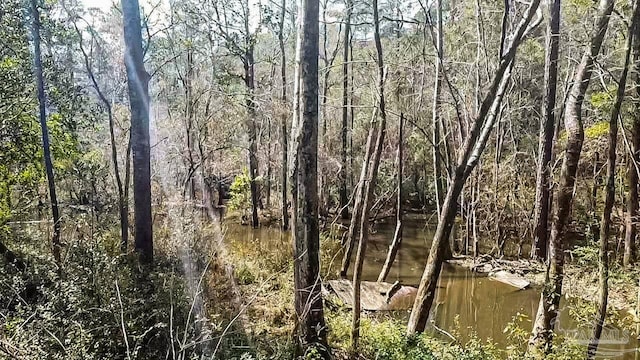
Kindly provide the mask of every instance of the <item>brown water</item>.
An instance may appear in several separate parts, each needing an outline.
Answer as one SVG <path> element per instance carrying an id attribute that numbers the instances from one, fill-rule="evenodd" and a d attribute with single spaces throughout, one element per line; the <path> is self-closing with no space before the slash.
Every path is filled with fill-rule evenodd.
<path id="1" fill-rule="evenodd" d="M 540 294 L 538 289 L 519 290 L 461 267 L 445 264 L 438 285 L 438 293 L 429 318 L 434 320 L 436 327 L 446 332 L 456 334 L 463 343 L 474 335 L 482 341 L 490 340 L 503 349 L 510 345 L 526 346 L 526 344 L 514 344 L 505 331 L 505 327 L 517 317 L 521 318 L 518 324 L 528 331 L 531 327 L 531 321 L 537 310 Z M 403 242 L 387 280 L 391 282 L 398 280 L 403 284 L 417 286 L 423 271 L 434 229 L 432 225 L 425 225 L 425 221 L 408 220 L 403 233 Z M 285 256 L 291 253 L 288 233 L 284 234 L 276 228 L 268 228 L 252 229 L 247 226 L 228 224 L 226 237 L 234 242 L 252 242 L 255 249 L 273 252 L 277 248 Z M 363 269 L 363 280 L 375 282 L 385 259 L 388 246 L 393 236 L 394 224 L 380 224 L 371 236 Z M 601 358 L 622 359 L 640 359 L 640 353 L 636 350 L 640 345 L 630 330 L 610 329 L 603 337 L 608 336 L 607 344 L 600 344 Z M 591 334 L 590 327 L 580 328 L 578 322 L 571 318 L 569 310 L 561 311 L 561 315 L 556 329 L 567 337 L 587 341 Z M 328 271 L 323 269 L 322 274 L 329 273 L 329 278 L 335 278 L 340 260 L 340 253 Z M 452 339 L 432 326 L 428 332 L 447 341 Z M 408 318 L 409 311 L 389 314 L 399 318 Z M 560 309 L 568 309 L 562 303 Z"/>

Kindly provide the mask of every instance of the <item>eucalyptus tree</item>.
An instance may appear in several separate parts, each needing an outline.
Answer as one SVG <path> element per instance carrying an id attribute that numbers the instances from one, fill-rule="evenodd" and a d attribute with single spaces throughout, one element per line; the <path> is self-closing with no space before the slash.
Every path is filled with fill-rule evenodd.
<path id="1" fill-rule="evenodd" d="M 41 131 L 43 151 L 49 194 L 51 205 L 53 223 L 52 246 L 52 253 L 57 264 L 61 267 L 61 249 L 60 238 L 61 226 L 54 174 L 53 163 L 51 154 L 49 132 L 47 123 L 46 106 L 46 100 L 42 61 L 41 52 L 41 36 L 40 32 L 41 26 L 40 5 L 38 0 L 31 0 L 32 26 L 32 30 L 34 49 L 34 71 L 36 79 L 36 85 L 38 102 L 39 116 Z"/>
<path id="2" fill-rule="evenodd" d="M 135 249 L 139 254 L 141 263 L 153 263 L 153 242 L 151 198 L 150 140 L 149 131 L 149 93 L 148 88 L 150 75 L 145 71 L 140 9 L 138 0 L 122 0 L 122 10 L 126 51 L 124 60 L 126 68 L 129 97 L 129 103 L 131 111 L 131 136 L 133 159 L 134 220 L 135 224 Z"/>

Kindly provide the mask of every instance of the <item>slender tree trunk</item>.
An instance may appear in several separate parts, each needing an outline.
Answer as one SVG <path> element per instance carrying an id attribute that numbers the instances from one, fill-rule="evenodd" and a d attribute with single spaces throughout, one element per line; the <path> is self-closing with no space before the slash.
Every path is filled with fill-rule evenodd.
<path id="1" fill-rule="evenodd" d="M 634 117 L 632 131 L 632 153 L 629 159 L 627 169 L 627 182 L 628 190 L 626 198 L 626 204 L 627 210 L 625 216 L 625 233 L 623 263 L 624 266 L 630 266 L 634 264 L 635 260 L 638 213 L 638 173 L 637 169 L 640 163 L 640 101 L 636 100 L 634 103 Z M 633 66 L 634 68 L 633 87 L 635 91 L 636 97 L 640 97 L 640 25 L 636 24 L 634 31 L 633 52 Z"/>
<path id="2" fill-rule="evenodd" d="M 150 165 L 149 116 L 149 99 L 148 88 L 149 76 L 144 68 L 140 13 L 138 0 L 122 0 L 122 6 L 124 25 L 124 36 L 126 48 L 125 62 L 127 74 L 131 114 L 131 137 L 133 156 L 134 210 L 135 222 L 135 249 L 139 254 L 141 263 L 153 263 L 153 244 L 151 194 Z"/>
<path id="3" fill-rule="evenodd" d="M 356 185 L 356 191 L 354 199 L 354 203 L 349 228 L 345 237 L 342 242 L 345 251 L 341 265 L 340 276 L 344 279 L 347 275 L 348 269 L 350 265 L 352 255 L 355 244 L 355 239 L 358 232 L 359 222 L 361 215 L 364 201 L 363 200 L 364 184 L 368 175 L 369 160 L 374 150 L 375 143 L 374 139 L 376 132 L 375 120 L 377 116 L 377 110 L 375 110 L 371 122 L 371 126 L 369 130 L 365 150 L 365 154 L 362 165 L 359 181 Z"/>
<path id="4" fill-rule="evenodd" d="M 288 198 L 288 193 L 287 182 L 288 176 L 287 172 L 288 158 L 288 141 L 287 118 L 286 111 L 283 111 L 280 121 L 281 133 L 282 163 L 281 177 L 282 185 L 281 194 L 282 198 L 281 213 L 282 219 L 281 224 L 282 230 L 287 230 L 289 227 Z M 284 41 L 284 20 L 286 16 L 286 0 L 282 0 L 281 5 L 281 15 L 279 25 L 278 39 L 281 53 L 281 81 L 282 85 L 281 94 L 281 98 L 283 106 L 286 106 L 287 102 L 287 90 L 286 67 L 286 55 Z"/>
<path id="5" fill-rule="evenodd" d="M 558 66 L 558 57 L 560 34 L 560 0 L 555 0 L 549 4 L 549 17 L 546 40 L 545 80 L 545 100 L 543 104 L 539 142 L 539 158 L 536 181 L 536 199 L 534 207 L 534 224 L 535 224 L 533 245 L 531 251 L 531 259 L 545 260 L 547 255 L 549 228 L 548 227 L 550 208 L 550 189 L 551 161 L 554 137 L 555 107 L 557 88 Z"/>
<path id="6" fill-rule="evenodd" d="M 609 121 L 609 139 L 607 162 L 607 175 L 605 195 L 605 205 L 601 220 L 600 233 L 599 266 L 599 281 L 600 295 L 598 303 L 598 309 L 593 329 L 593 335 L 588 347 L 587 358 L 591 359 L 595 358 L 606 315 L 607 304 L 608 300 L 608 276 L 609 271 L 608 244 L 610 232 L 611 218 L 612 211 L 615 199 L 615 184 L 616 156 L 618 129 L 618 120 L 625 93 L 625 89 L 630 62 L 630 56 L 636 30 L 639 13 L 638 1 L 636 0 L 634 4 L 633 17 L 628 32 L 624 65 L 618 84 L 615 103 L 612 109 Z"/>
<path id="7" fill-rule="evenodd" d="M 364 196 L 362 212 L 360 220 L 360 236 L 356 258 L 353 277 L 353 307 L 352 330 L 351 338 L 352 342 L 352 350 L 355 355 L 358 349 L 360 326 L 360 289 L 363 265 L 368 241 L 369 229 L 369 216 L 374 196 L 376 186 L 378 170 L 386 132 L 386 115 L 384 87 L 385 79 L 383 53 L 380 36 L 378 6 L 378 0 L 373 0 L 374 40 L 377 53 L 379 106 L 380 120 L 377 124 L 376 129 L 376 138 L 375 151 L 371 159 L 371 164 L 368 168 L 367 178 L 363 185 L 363 189 Z"/>
<path id="8" fill-rule="evenodd" d="M 547 268 L 545 285 L 542 291 L 538 310 L 534 324 L 532 337 L 529 341 L 529 351 L 535 355 L 539 355 L 550 351 L 554 325 L 558 311 L 562 289 L 564 258 L 564 241 L 565 227 L 570 217 L 576 173 L 582 147 L 584 135 L 582 120 L 582 103 L 591 78 L 593 63 L 599 52 L 607 29 L 610 16 L 613 9 L 614 0 L 600 0 L 593 34 L 574 76 L 573 83 L 566 105 L 564 119 L 567 140 L 557 193 L 554 197 L 555 204 L 549 243 L 549 257 Z"/>
<path id="9" fill-rule="evenodd" d="M 265 191 L 266 193 L 265 198 L 266 208 L 269 209 L 271 202 L 271 179 L 272 175 L 271 156 L 272 143 L 271 126 L 271 120 L 269 117 L 267 120 L 267 134 L 268 139 L 267 148 L 267 167 L 265 183 Z"/>
<path id="10" fill-rule="evenodd" d="M 432 122 L 432 152 L 434 164 L 434 179 L 437 214 L 439 218 L 444 196 L 444 188 L 442 170 L 442 162 L 440 140 L 440 100 L 442 83 L 441 78 L 441 63 L 444 58 L 443 38 L 442 12 L 442 0 L 436 0 L 437 20 L 437 33 L 435 71 L 435 83 L 433 103 Z"/>
<path id="11" fill-rule="evenodd" d="M 402 241 L 403 225 L 402 219 L 403 217 L 402 204 L 403 194 L 402 190 L 403 176 L 403 136 L 404 114 L 401 112 L 399 120 L 397 159 L 398 168 L 397 169 L 397 192 L 396 215 L 396 226 L 393 239 L 390 245 L 385 262 L 378 278 L 378 282 L 385 282 L 392 266 Z"/>
<path id="12" fill-rule="evenodd" d="M 46 114 L 46 98 L 44 86 L 43 66 L 41 58 L 40 35 L 40 27 L 41 29 L 39 6 L 37 0 L 31 0 L 33 20 L 32 28 L 34 47 L 34 70 L 36 78 L 37 94 L 39 106 L 39 117 L 41 128 L 43 151 L 46 172 L 52 213 L 53 222 L 52 249 L 52 253 L 56 262 L 59 267 L 61 266 L 61 249 L 60 238 L 61 226 L 54 176 L 54 172 L 50 148 L 49 135 Z"/>
<path id="13" fill-rule="evenodd" d="M 347 183 L 348 175 L 347 150 L 348 145 L 347 140 L 349 122 L 348 115 L 349 108 L 348 99 L 348 92 L 349 88 L 348 75 L 350 36 L 350 25 L 353 5 L 351 0 L 346 0 L 345 4 L 346 10 L 344 41 L 344 46 L 342 72 L 343 81 L 342 112 L 342 123 L 341 138 L 342 142 L 341 155 L 340 184 L 339 195 L 340 199 L 341 217 L 346 220 L 349 216 L 348 203 Z"/>
<path id="14" fill-rule="evenodd" d="M 247 112 L 247 125 L 249 141 L 249 165 L 250 187 L 250 192 L 252 208 L 252 227 L 257 228 L 259 224 L 258 212 L 259 202 L 258 186 L 256 180 L 258 173 L 257 145 L 256 114 L 256 107 L 254 89 L 255 91 L 255 83 L 254 79 L 255 75 L 254 68 L 255 64 L 254 57 L 254 46 L 249 34 L 248 15 L 245 21 L 246 41 L 245 45 L 246 49 L 243 60 L 244 64 L 245 82 L 246 88 L 248 92 L 246 100 Z"/>
<path id="15" fill-rule="evenodd" d="M 295 155 L 297 159 L 294 174 L 297 181 L 293 194 L 294 214 L 293 224 L 294 254 L 295 305 L 301 334 L 301 344 L 304 348 L 315 347 L 325 359 L 330 357 L 327 343 L 321 290 L 319 246 L 318 197 L 317 168 L 318 136 L 318 62 L 319 40 L 319 0 L 303 0 L 302 41 L 299 49 L 301 62 L 300 132 L 295 134 L 301 136 L 293 142 L 296 146 Z"/>
<path id="16" fill-rule="evenodd" d="M 453 178 L 444 201 L 442 211 L 432 243 L 426 266 L 420 282 L 408 324 L 407 331 L 408 335 L 424 331 L 431 306 L 435 297 L 436 286 L 440 273 L 445 251 L 457 211 L 457 200 L 469 175 L 477 163 L 479 157 L 485 147 L 489 132 L 480 131 L 484 128 L 488 116 L 495 111 L 496 106 L 495 102 L 502 98 L 495 96 L 506 88 L 505 74 L 511 66 L 518 46 L 529 29 L 529 25 L 539 5 L 540 0 L 534 0 L 530 4 L 523 18 L 518 25 L 507 50 L 501 58 L 500 63 L 480 107 L 477 117 L 471 125 L 459 155 L 458 164 L 455 169 Z"/>

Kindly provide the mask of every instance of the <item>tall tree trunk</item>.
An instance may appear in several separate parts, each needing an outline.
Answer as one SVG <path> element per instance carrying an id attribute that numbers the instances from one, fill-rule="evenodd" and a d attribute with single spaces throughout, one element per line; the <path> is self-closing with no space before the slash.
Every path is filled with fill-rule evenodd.
<path id="1" fill-rule="evenodd" d="M 551 162 L 555 124 L 555 107 L 557 87 L 559 42 L 560 38 L 560 0 L 555 0 L 549 4 L 549 17 L 546 40 L 545 80 L 545 100 L 543 104 L 539 141 L 539 158 L 536 181 L 536 199 L 534 207 L 534 238 L 531 251 L 531 259 L 545 260 L 547 255 L 548 241 L 548 227 L 550 208 L 550 188 Z"/>
<path id="2" fill-rule="evenodd" d="M 31 0 L 33 20 L 32 28 L 34 47 L 34 70 L 36 78 L 37 94 L 39 106 L 39 118 L 41 129 L 43 152 L 51 206 L 53 222 L 52 247 L 52 253 L 56 262 L 59 267 L 61 266 L 61 249 L 60 238 L 61 226 L 54 176 L 53 166 L 49 140 L 49 135 L 46 114 L 46 98 L 44 86 L 43 66 L 41 58 L 40 35 L 40 30 L 41 26 L 38 0 Z"/>
<path id="3" fill-rule="evenodd" d="M 626 197 L 625 232 L 623 266 L 630 266 L 634 264 L 636 255 L 636 244 L 638 213 L 638 167 L 640 163 L 640 101 L 635 100 L 634 103 L 634 117 L 632 131 L 632 153 L 629 159 L 627 167 L 627 180 L 628 192 Z M 634 31 L 634 39 L 632 44 L 633 50 L 633 65 L 634 69 L 633 86 L 637 98 L 640 96 L 640 25 L 636 24 Z"/>
<path id="4" fill-rule="evenodd" d="M 373 0 L 374 40 L 377 53 L 379 106 L 380 121 L 376 123 L 376 138 L 375 151 L 370 161 L 366 181 L 362 184 L 364 196 L 362 211 L 360 219 L 360 234 L 353 276 L 353 306 L 352 329 L 351 337 L 353 354 L 357 354 L 358 348 L 360 325 L 360 290 L 362 271 L 369 233 L 369 215 L 373 200 L 376 186 L 378 169 L 379 165 L 386 132 L 386 114 L 384 88 L 385 79 L 384 74 L 384 63 L 382 47 L 380 37 L 378 6 L 378 0 Z"/>
<path id="5" fill-rule="evenodd" d="M 133 156 L 133 176 L 135 231 L 135 249 L 139 254 L 141 263 L 153 263 L 153 244 L 151 194 L 150 165 L 149 114 L 149 99 L 148 88 L 149 76 L 144 68 L 140 13 L 138 0 L 122 0 L 122 7 L 124 26 L 124 36 L 126 48 L 125 59 L 131 114 L 131 137 Z"/>
<path id="6" fill-rule="evenodd" d="M 302 30 L 300 48 L 301 69 L 300 131 L 293 134 L 300 137 L 293 141 L 296 147 L 295 155 L 297 159 L 293 172 L 297 182 L 293 189 L 294 218 L 293 223 L 295 299 L 295 307 L 301 333 L 301 344 L 304 348 L 315 347 L 324 358 L 329 358 L 321 290 L 319 247 L 318 196 L 317 169 L 318 135 L 318 62 L 319 40 L 319 0 L 303 0 Z"/>
<path id="7" fill-rule="evenodd" d="M 255 90 L 255 74 L 254 43 L 249 28 L 249 5 L 248 0 L 246 0 L 245 5 L 247 13 L 244 19 L 245 33 L 245 51 L 243 59 L 245 85 L 248 93 L 246 98 L 247 116 L 247 126 L 249 142 L 249 150 L 248 154 L 249 160 L 250 192 L 252 212 L 252 227 L 257 228 L 259 224 L 258 212 L 259 202 L 258 186 L 256 180 L 258 173 L 257 144 L 256 115 Z"/>
<path id="8" fill-rule="evenodd" d="M 608 300 L 608 279 L 609 271 L 608 244 L 610 232 L 611 218 L 612 211 L 615 199 L 615 186 L 616 154 L 618 130 L 618 120 L 625 93 L 625 89 L 630 62 L 630 56 L 632 49 L 632 45 L 636 31 L 639 14 L 638 0 L 635 0 L 634 5 L 633 16 L 629 27 L 627 39 L 624 66 L 618 84 L 615 103 L 612 109 L 609 121 L 609 133 L 607 159 L 607 176 L 604 200 L 605 204 L 601 220 L 600 233 L 599 266 L 599 282 L 600 294 L 598 304 L 598 309 L 593 329 L 593 335 L 588 347 L 587 358 L 591 359 L 595 358 L 606 315 L 607 304 Z"/>
<path id="9" fill-rule="evenodd" d="M 549 242 L 549 259 L 547 265 L 545 286 L 542 291 L 538 310 L 534 324 L 532 336 L 529 342 L 529 351 L 536 355 L 550 351 L 554 325 L 558 311 L 562 289 L 564 258 L 564 243 L 565 227 L 570 217 L 576 173 L 582 147 L 584 135 L 582 120 L 582 106 L 585 94 L 591 78 L 593 63 L 599 52 L 608 26 L 610 16 L 613 9 L 614 0 L 600 0 L 593 35 L 574 74 L 573 84 L 569 94 L 565 109 L 564 120 L 567 137 L 566 148 L 561 171 L 559 187 L 554 197 L 555 203 Z"/>
<path id="10" fill-rule="evenodd" d="M 426 266 L 422 276 L 408 324 L 407 331 L 408 335 L 424 331 L 431 306 L 435 297 L 436 286 L 440 273 L 445 251 L 457 211 L 457 200 L 469 175 L 477 163 L 478 159 L 486 145 L 486 141 L 490 132 L 481 132 L 489 115 L 495 113 L 496 103 L 502 98 L 496 95 L 506 88 L 505 74 L 511 66 L 518 47 L 526 33 L 530 30 L 529 25 L 539 5 L 540 0 L 533 0 L 526 11 L 525 16 L 520 22 L 508 48 L 502 57 L 493 79 L 483 100 L 477 117 L 471 125 L 459 155 L 458 164 L 455 169 L 453 178 L 444 201 L 442 211 L 432 243 Z"/>
<path id="11" fill-rule="evenodd" d="M 342 121 L 341 138 L 342 142 L 341 155 L 340 184 L 339 195 L 340 199 L 341 217 L 346 220 L 349 215 L 348 204 L 347 183 L 348 175 L 347 152 L 348 142 L 347 144 L 348 125 L 348 110 L 349 112 L 348 95 L 349 86 L 348 77 L 349 54 L 350 40 L 350 25 L 353 5 L 351 0 L 346 0 L 345 4 L 346 10 L 344 41 L 344 46 L 342 72 L 343 87 L 342 102 Z"/>
<path id="12" fill-rule="evenodd" d="M 287 120 L 286 111 L 283 111 L 280 121 L 281 133 L 282 162 L 281 177 L 282 184 L 281 195 L 282 197 L 281 212 L 282 219 L 281 224 L 282 229 L 286 231 L 289 227 L 288 198 L 287 178 L 288 178 L 287 170 L 288 166 L 288 141 Z M 284 20 L 286 16 L 286 0 L 282 0 L 281 5 L 281 15 L 279 25 L 278 39 L 281 53 L 281 81 L 282 85 L 281 94 L 282 105 L 286 107 L 287 99 L 286 61 L 286 55 L 284 41 Z"/>
<path id="13" fill-rule="evenodd" d="M 397 169 L 397 192 L 396 215 L 396 226 L 393 239 L 390 245 L 385 262 L 378 278 L 378 282 L 385 282 L 392 266 L 402 241 L 403 224 L 402 220 L 403 216 L 402 207 L 403 191 L 402 193 L 403 173 L 403 136 L 404 114 L 401 112 L 399 120 L 397 159 L 398 168 Z"/>
<path id="14" fill-rule="evenodd" d="M 443 42 L 444 38 L 442 20 L 442 0 L 436 0 L 437 20 L 437 31 L 435 71 L 435 84 L 433 101 L 432 122 L 432 152 L 434 164 L 434 179 L 437 214 L 439 218 L 444 196 L 444 186 L 442 170 L 442 161 L 440 141 L 440 126 L 441 122 L 440 115 L 440 100 L 442 83 L 441 76 L 442 68 L 441 68 L 444 57 L 444 53 Z"/>

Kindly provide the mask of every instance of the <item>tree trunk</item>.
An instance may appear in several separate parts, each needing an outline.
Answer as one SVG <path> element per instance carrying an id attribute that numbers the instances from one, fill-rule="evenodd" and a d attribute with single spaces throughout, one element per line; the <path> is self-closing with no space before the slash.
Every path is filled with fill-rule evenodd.
<path id="1" fill-rule="evenodd" d="M 144 68 L 140 13 L 138 0 L 122 0 L 122 8 L 124 27 L 124 36 L 126 48 L 125 62 L 131 113 L 131 137 L 133 156 L 134 208 L 135 222 L 135 249 L 139 254 L 141 263 L 153 263 L 153 244 L 151 194 L 150 165 L 149 114 L 149 99 L 148 88 L 149 76 Z"/>
<path id="2" fill-rule="evenodd" d="M 626 204 L 627 210 L 625 216 L 625 233 L 623 263 L 624 266 L 630 266 L 634 264 L 636 255 L 636 242 L 638 214 L 638 164 L 640 164 L 640 101 L 635 100 L 634 103 L 634 116 L 632 132 L 632 153 L 629 159 L 627 167 L 627 181 L 628 191 L 626 199 Z M 633 61 L 634 73 L 633 87 L 635 91 L 636 97 L 640 96 L 640 25 L 636 24 L 634 31 L 633 52 Z"/>
<path id="3" fill-rule="evenodd" d="M 613 9 L 613 0 L 600 0 L 594 31 L 590 43 L 586 49 L 576 71 L 566 105 L 564 118 L 565 128 L 567 136 L 566 148 L 561 171 L 559 187 L 554 199 L 555 203 L 549 245 L 549 259 L 547 264 L 546 283 L 542 291 L 538 310 L 534 324 L 532 336 L 529 342 L 529 351 L 537 356 L 550 351 L 554 325 L 558 311 L 562 289 L 564 258 L 564 237 L 565 227 L 570 217 L 576 173 L 584 136 L 581 111 L 584 97 L 590 81 L 594 61 L 598 54 L 606 32 L 610 16 Z"/>
<path id="4" fill-rule="evenodd" d="M 402 191 L 403 175 L 403 136 L 404 114 L 400 114 L 399 122 L 397 160 L 398 164 L 397 173 L 397 192 L 396 215 L 396 226 L 393 239 L 389 247 L 389 250 L 382 269 L 378 278 L 378 282 L 385 282 L 392 266 L 402 241 L 403 224 L 402 220 L 403 216 L 402 207 L 402 201 L 403 195 Z"/>
<path id="5" fill-rule="evenodd" d="M 356 235 L 358 234 L 358 227 L 364 201 L 363 200 L 364 184 L 366 180 L 368 172 L 369 160 L 374 149 L 374 137 L 376 132 L 375 121 L 377 114 L 377 109 L 375 109 L 368 135 L 365 150 L 365 154 L 362 165 L 359 181 L 356 187 L 356 191 L 354 199 L 354 203 L 350 221 L 350 225 L 345 237 L 342 242 L 345 251 L 341 265 L 340 276 L 344 279 L 347 275 L 348 269 L 350 265 L 352 253 L 354 248 Z"/>
<path id="6" fill-rule="evenodd" d="M 440 100 L 442 83 L 441 78 L 441 63 L 444 58 L 443 37 L 442 12 L 442 0 L 436 0 L 437 20 L 437 33 L 435 71 L 435 83 L 433 103 L 432 122 L 432 152 L 434 164 L 434 179 L 437 214 L 439 218 L 443 201 L 444 189 L 442 170 L 442 159 L 440 149 L 440 126 L 441 122 L 440 117 Z"/>
<path id="7" fill-rule="evenodd" d="M 294 213 L 293 226 L 295 298 L 295 306 L 299 324 L 301 345 L 305 348 L 314 347 L 319 351 L 323 358 L 329 358 L 329 351 L 327 344 L 321 289 L 319 247 L 318 196 L 317 170 L 318 132 L 318 62 L 319 40 L 319 0 L 303 0 L 302 37 L 299 50 L 301 62 L 300 75 L 301 75 L 300 126 L 299 138 L 292 142 L 296 145 L 295 155 L 297 159 L 294 174 L 297 181 L 293 194 Z"/>
<path id="8" fill-rule="evenodd" d="M 259 201 L 258 187 L 256 181 L 258 173 L 257 144 L 256 116 L 255 89 L 255 76 L 254 43 L 251 35 L 249 31 L 249 18 L 248 13 L 244 20 L 245 24 L 245 51 L 243 59 L 245 85 L 248 93 L 246 98 L 247 116 L 247 126 L 249 142 L 249 150 L 248 154 L 249 160 L 250 192 L 252 211 L 252 227 L 257 228 L 259 225 L 258 211 Z M 249 8 L 247 0 L 246 9 Z"/>
<path id="9" fill-rule="evenodd" d="M 39 103 L 39 119 L 41 127 L 44 160 L 50 198 L 53 222 L 52 249 L 52 253 L 56 262 L 59 267 L 61 266 L 61 250 L 60 237 L 61 227 L 54 175 L 52 159 L 50 148 L 49 137 L 46 114 L 46 98 L 44 86 L 43 67 L 41 58 L 40 37 L 40 30 L 41 26 L 40 19 L 39 6 L 36 0 L 31 0 L 33 19 L 33 27 L 32 27 L 34 47 L 34 68 L 36 79 L 38 103 Z"/>
<path id="10" fill-rule="evenodd" d="M 550 209 L 550 188 L 551 162 L 555 124 L 555 106 L 557 87 L 560 17 L 560 0 L 554 0 L 549 6 L 549 19 L 546 40 L 545 80 L 545 100 L 543 104 L 539 142 L 539 158 L 536 181 L 536 199 L 534 207 L 534 238 L 531 251 L 531 259 L 545 260 L 547 255 L 548 241 L 548 225 Z"/>
<path id="11" fill-rule="evenodd" d="M 386 133 L 386 114 L 384 88 L 385 79 L 384 74 L 384 63 L 382 47 L 380 38 L 378 4 L 378 0 L 373 0 L 374 40 L 377 53 L 378 77 L 379 109 L 380 117 L 380 121 L 376 125 L 376 136 L 375 151 L 371 159 L 371 163 L 368 169 L 366 181 L 362 184 L 364 196 L 362 212 L 360 219 L 360 236 L 356 258 L 353 277 L 353 306 L 352 329 L 351 337 L 353 354 L 357 354 L 358 349 L 360 325 L 360 290 L 362 271 L 369 233 L 369 215 L 373 200 L 376 186 L 378 169 Z"/>
<path id="12" fill-rule="evenodd" d="M 526 11 L 525 16 L 520 22 L 507 50 L 501 58 L 499 66 L 484 98 L 476 119 L 471 125 L 459 155 L 458 164 L 455 169 L 453 178 L 444 201 L 441 215 L 432 243 L 426 266 L 420 282 L 409 321 L 407 331 L 408 335 L 424 331 L 432 303 L 435 297 L 436 286 L 440 273 L 445 251 L 457 211 L 457 200 L 469 175 L 475 166 L 480 155 L 484 149 L 489 132 L 483 133 L 484 138 L 480 137 L 480 133 L 484 126 L 491 109 L 495 108 L 494 100 L 502 98 L 496 96 L 500 89 L 504 89 L 506 85 L 504 77 L 506 71 L 510 68 L 515 56 L 516 51 L 524 36 L 530 30 L 528 26 L 537 10 L 540 0 L 533 0 Z"/>
<path id="13" fill-rule="evenodd" d="M 599 266 L 599 281 L 600 295 L 598 303 L 598 309 L 593 329 L 593 335 L 588 347 L 587 358 L 591 359 L 595 358 L 606 315 L 607 304 L 608 300 L 608 277 L 609 273 L 608 242 L 610 233 L 611 217 L 615 199 L 615 186 L 616 154 L 618 130 L 618 120 L 624 96 L 628 72 L 630 64 L 630 56 L 636 30 L 639 13 L 638 1 L 636 0 L 634 4 L 633 16 L 629 27 L 627 39 L 624 66 L 618 84 L 615 103 L 612 109 L 609 121 L 609 139 L 607 163 L 607 176 L 605 192 L 605 204 L 601 220 L 600 233 Z"/>
<path id="14" fill-rule="evenodd" d="M 347 152 L 348 142 L 347 144 L 348 125 L 349 127 L 348 116 L 349 107 L 348 100 L 348 89 L 349 91 L 348 73 L 350 40 L 350 24 L 353 5 L 351 0 L 346 0 L 345 4 L 346 10 L 344 41 L 344 46 L 342 70 L 343 82 L 342 107 L 342 122 L 341 137 L 342 143 L 341 154 L 340 187 L 339 191 L 341 215 L 342 219 L 347 219 L 349 215 L 348 203 L 347 184 L 348 175 Z"/>
<path id="15" fill-rule="evenodd" d="M 282 196 L 281 213 L 282 218 L 281 225 L 282 229 L 286 231 L 289 227 L 288 198 L 287 178 L 288 179 L 287 169 L 288 161 L 288 142 L 287 119 L 286 111 L 283 111 L 281 118 L 281 136 L 282 162 L 281 179 L 282 183 L 281 196 Z M 282 105 L 286 107 L 287 99 L 286 60 L 286 55 L 284 43 L 284 20 L 286 16 L 286 0 L 282 0 L 281 5 L 281 16 L 279 26 L 278 38 L 281 55 L 281 81 L 282 85 L 281 94 Z"/>

